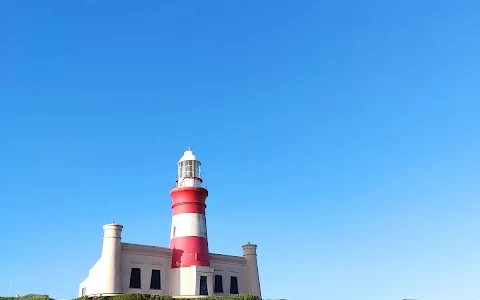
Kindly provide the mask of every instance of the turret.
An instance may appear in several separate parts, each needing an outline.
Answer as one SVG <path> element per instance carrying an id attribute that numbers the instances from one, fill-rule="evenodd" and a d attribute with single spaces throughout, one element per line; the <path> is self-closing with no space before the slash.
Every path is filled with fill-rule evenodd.
<path id="1" fill-rule="evenodd" d="M 104 233 L 101 259 L 103 270 L 104 268 L 103 276 L 98 280 L 102 282 L 98 287 L 98 294 L 108 295 L 109 294 L 119 294 L 122 292 L 121 263 L 121 234 L 123 226 L 112 222 L 111 224 L 107 224 L 103 226 Z"/>
<path id="2" fill-rule="evenodd" d="M 257 252 L 256 254 L 257 245 L 248 243 L 248 244 L 242 246 L 243 250 L 243 255 L 246 260 L 245 270 L 246 280 L 246 289 L 245 293 L 246 293 L 258 296 L 261 300 L 261 291 L 259 277 L 257 258 Z"/>

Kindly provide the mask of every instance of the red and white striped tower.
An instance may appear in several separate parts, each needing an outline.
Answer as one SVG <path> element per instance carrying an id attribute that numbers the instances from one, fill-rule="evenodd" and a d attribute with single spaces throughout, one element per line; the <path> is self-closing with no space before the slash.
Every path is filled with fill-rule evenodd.
<path id="1" fill-rule="evenodd" d="M 201 163 L 197 159 L 195 155 L 189 148 L 180 159 L 178 163 L 178 175 L 175 187 L 171 190 L 170 195 L 172 199 L 172 208 L 173 212 L 170 243 L 170 247 L 173 251 L 170 279 L 170 295 L 175 296 L 181 296 L 204 295 L 213 294 L 212 278 L 213 270 L 210 266 L 210 261 L 207 236 L 207 231 L 205 211 L 208 192 L 201 177 L 200 167 Z"/>

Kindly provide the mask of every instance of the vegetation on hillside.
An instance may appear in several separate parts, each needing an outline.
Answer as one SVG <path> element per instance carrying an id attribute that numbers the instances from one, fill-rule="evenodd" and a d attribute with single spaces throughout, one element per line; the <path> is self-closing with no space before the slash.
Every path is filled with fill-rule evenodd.
<path id="1" fill-rule="evenodd" d="M 27 294 L 27 295 L 15 297 L 0 297 L 0 300 L 52 300 L 51 296 L 45 295 L 31 294 Z"/>
<path id="2" fill-rule="evenodd" d="M 129 293 L 125 294 L 111 296 L 85 297 L 81 297 L 73 300 L 171 300 L 176 299 L 170 296 L 162 295 L 141 294 L 135 293 Z M 215 300 L 260 300 L 260 298 L 256 296 L 245 294 L 239 294 L 241 295 L 229 296 L 220 296 L 212 295 L 204 298 L 199 299 Z M 178 298 L 184 300 L 200 300 L 197 298 Z"/>
<path id="3" fill-rule="evenodd" d="M 123 294 L 112 296 L 100 296 L 86 297 L 86 296 L 78 298 L 71 300 L 175 300 L 171 296 L 157 295 L 144 294 L 132 293 Z M 260 300 L 259 297 L 251 295 L 245 294 L 230 296 L 220 296 L 212 295 L 205 298 L 201 298 L 199 299 L 214 300 Z M 14 297 L 0 297 L 0 300 L 54 300 L 53 298 L 47 295 L 27 294 L 29 295 Z M 183 300 L 200 300 L 197 298 L 180 298 Z"/>

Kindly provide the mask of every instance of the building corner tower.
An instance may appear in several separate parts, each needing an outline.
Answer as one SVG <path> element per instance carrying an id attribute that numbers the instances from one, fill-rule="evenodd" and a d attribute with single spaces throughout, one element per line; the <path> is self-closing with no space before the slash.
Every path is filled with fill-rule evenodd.
<path id="1" fill-rule="evenodd" d="M 206 206 L 205 202 L 208 195 L 208 191 L 203 183 L 200 170 L 200 162 L 189 148 L 180 159 L 178 163 L 178 174 L 175 187 L 171 190 L 170 195 L 172 199 L 172 221 L 170 241 L 170 247 L 173 251 L 170 279 L 170 295 L 175 296 L 185 296 L 208 295 L 213 294 L 213 282 L 212 280 L 213 270 L 210 266 L 210 261 L 208 245 L 206 219 L 205 212 Z"/>
<path id="2" fill-rule="evenodd" d="M 113 295 L 122 293 L 122 280 L 121 257 L 121 234 L 123 226 L 113 222 L 103 226 L 104 234 L 101 258 L 105 275 L 100 278 L 101 285 L 96 294 Z"/>
<path id="3" fill-rule="evenodd" d="M 245 270 L 246 278 L 246 293 L 258 296 L 261 300 L 261 290 L 260 286 L 259 275 L 256 249 L 257 251 L 257 245 L 248 243 L 248 244 L 242 246 L 243 250 L 243 255 L 246 260 Z"/>

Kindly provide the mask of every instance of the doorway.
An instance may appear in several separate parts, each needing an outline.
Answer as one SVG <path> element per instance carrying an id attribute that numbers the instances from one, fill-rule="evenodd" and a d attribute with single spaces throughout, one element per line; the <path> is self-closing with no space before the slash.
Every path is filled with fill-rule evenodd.
<path id="1" fill-rule="evenodd" d="M 207 278 L 206 276 L 200 276 L 200 295 L 208 295 L 208 291 Z"/>

